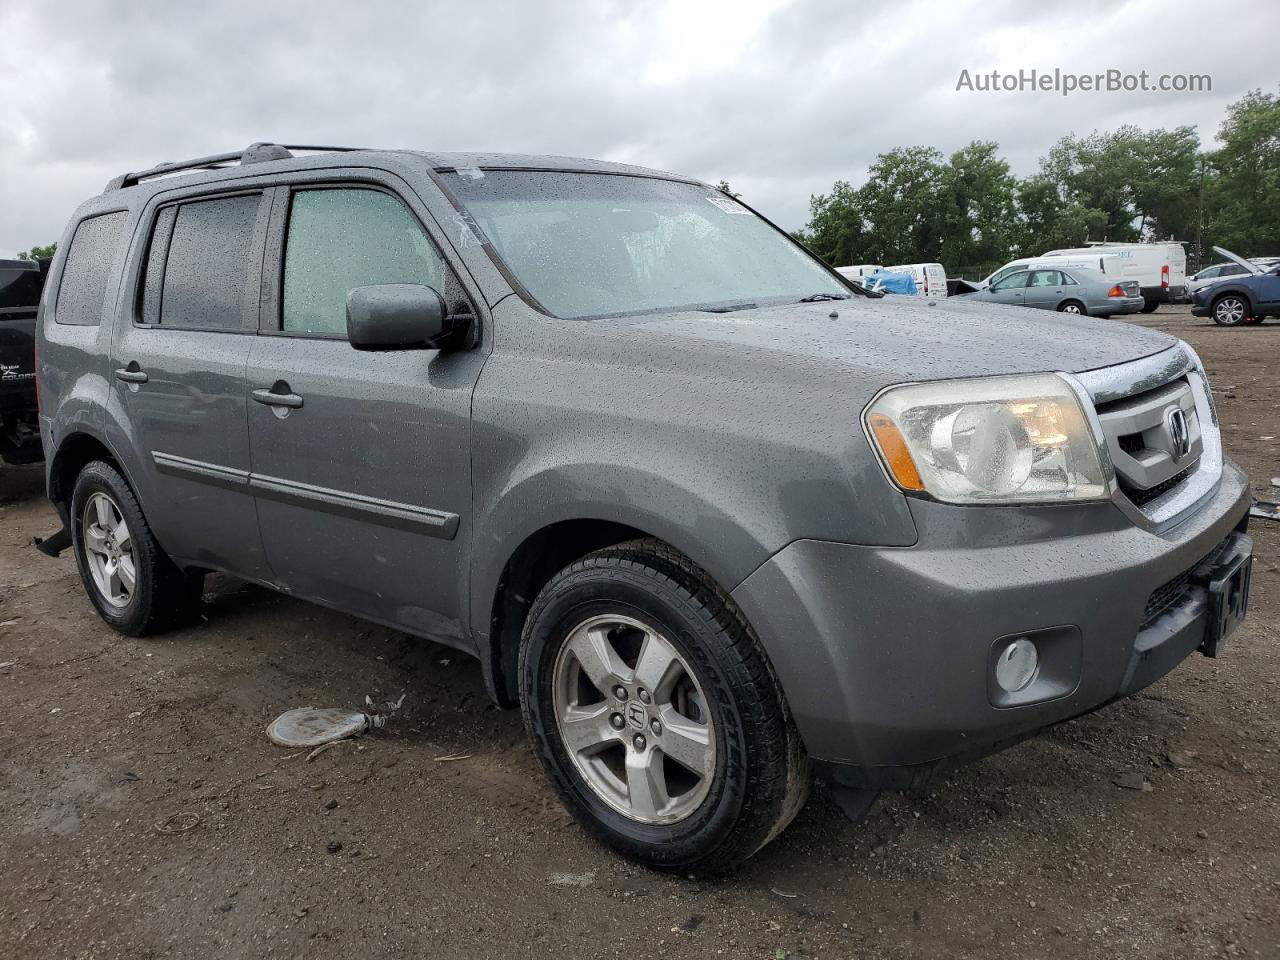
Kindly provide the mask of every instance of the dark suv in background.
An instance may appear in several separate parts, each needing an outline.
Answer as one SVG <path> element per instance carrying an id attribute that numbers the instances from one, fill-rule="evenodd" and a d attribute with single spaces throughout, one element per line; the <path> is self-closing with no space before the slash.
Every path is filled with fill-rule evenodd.
<path id="1" fill-rule="evenodd" d="M 556 791 L 583 825 L 619 850 L 658 867 L 707 873 L 743 860 L 782 830 L 804 802 L 812 769 L 851 810 L 884 788 L 924 785 L 938 771 L 1143 688 L 1197 649 L 1214 656 L 1245 612 L 1250 568 L 1247 478 L 1225 458 L 1205 370 L 1188 346 L 1160 332 L 1097 319 L 977 303 L 881 300 L 842 278 L 745 205 L 703 182 L 639 167 L 555 157 L 344 150 L 257 144 L 246 150 L 121 176 L 78 209 L 60 242 L 40 317 L 39 370 L 49 495 L 66 523 L 89 599 L 114 628 L 134 636 L 180 623 L 198 604 L 202 575 L 216 569 L 474 653 L 497 703 L 521 706 L 530 737 Z"/>
<path id="2" fill-rule="evenodd" d="M 37 462 L 43 456 L 38 427 L 35 363 L 35 328 L 40 297 L 50 260 L 0 260 L 0 457 L 4 462 L 17 465 Z"/>

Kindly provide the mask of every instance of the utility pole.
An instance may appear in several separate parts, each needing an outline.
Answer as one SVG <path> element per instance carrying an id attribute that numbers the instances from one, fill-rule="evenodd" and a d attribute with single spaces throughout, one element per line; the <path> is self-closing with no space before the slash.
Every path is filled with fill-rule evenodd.
<path id="1" fill-rule="evenodd" d="M 1199 158 L 1199 178 L 1197 223 L 1194 267 L 1197 273 L 1201 267 L 1203 259 L 1203 221 L 1204 187 L 1206 159 L 1202 154 Z"/>

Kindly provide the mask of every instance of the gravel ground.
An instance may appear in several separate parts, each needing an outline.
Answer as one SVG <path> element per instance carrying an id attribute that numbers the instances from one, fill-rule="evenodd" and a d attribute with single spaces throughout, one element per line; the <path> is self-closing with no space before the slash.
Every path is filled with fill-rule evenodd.
<path id="1" fill-rule="evenodd" d="M 0 957 L 676 957 L 1128 957 L 1280 956 L 1280 590 L 1280 524 L 1257 521 L 1252 616 L 1218 662 L 1195 656 L 1146 692 L 958 772 L 928 796 L 887 796 L 860 827 L 845 822 L 821 789 L 787 833 L 736 873 L 711 882 L 659 876 L 619 860 L 582 836 L 543 784 L 515 713 L 494 711 L 483 692 L 478 665 L 454 652 L 224 578 L 211 578 L 203 623 L 179 633 L 142 641 L 115 636 L 91 611 L 69 558 L 47 560 L 29 545 L 56 526 L 38 470 L 0 470 Z M 1280 323 L 1227 331 L 1169 307 L 1138 321 L 1185 337 L 1200 351 L 1214 383 L 1229 454 L 1248 470 L 1258 496 L 1277 499 L 1269 478 L 1280 475 Z M 404 692 L 406 706 L 385 731 L 309 758 L 269 744 L 262 728 L 284 708 L 392 699 Z"/>

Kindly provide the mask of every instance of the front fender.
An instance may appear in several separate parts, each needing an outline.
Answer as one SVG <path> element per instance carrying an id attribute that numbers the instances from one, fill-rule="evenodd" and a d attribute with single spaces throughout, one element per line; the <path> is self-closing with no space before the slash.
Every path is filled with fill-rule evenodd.
<path id="1" fill-rule="evenodd" d="M 471 597 L 471 621 L 477 632 L 486 633 L 493 599 L 507 561 L 527 538 L 550 525 L 569 520 L 598 520 L 627 525 L 670 544 L 708 572 L 726 591 L 732 589 L 770 556 L 770 544 L 785 536 L 777 519 L 755 504 L 729 477 L 717 477 L 719 488 L 697 486 L 654 466 L 612 462 L 579 462 L 553 457 L 551 461 L 528 466 L 484 502 L 477 504 Z M 715 501 L 701 491 L 716 489 Z"/>

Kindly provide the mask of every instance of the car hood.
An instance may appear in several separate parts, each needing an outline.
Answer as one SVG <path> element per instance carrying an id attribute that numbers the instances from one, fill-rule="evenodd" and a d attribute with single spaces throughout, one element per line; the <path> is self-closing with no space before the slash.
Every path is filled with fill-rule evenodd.
<path id="1" fill-rule="evenodd" d="M 1244 259 L 1224 248 L 1213 246 L 1214 251 L 1225 258 L 1243 267 L 1248 270 L 1250 275 L 1259 275 L 1265 271 L 1256 264 Z"/>
<path id="2" fill-rule="evenodd" d="M 875 299 L 856 297 L 850 300 L 771 307 L 721 314 L 686 312 L 596 321 L 610 326 L 642 353 L 653 349 L 656 336 L 668 363 L 705 365 L 708 361 L 730 363 L 740 370 L 751 364 L 783 365 L 804 375 L 829 372 L 858 373 L 876 387 L 898 382 L 1055 371 L 1078 373 L 1142 358 L 1172 347 L 1178 342 L 1167 334 L 1120 322 L 986 302 L 898 297 Z"/>

